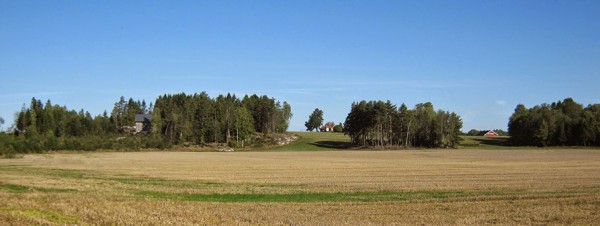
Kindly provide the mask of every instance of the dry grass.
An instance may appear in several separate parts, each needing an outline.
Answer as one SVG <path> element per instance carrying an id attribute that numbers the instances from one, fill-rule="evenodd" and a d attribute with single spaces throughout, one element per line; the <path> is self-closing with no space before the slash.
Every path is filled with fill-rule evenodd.
<path id="1" fill-rule="evenodd" d="M 194 153 L 186 152 L 160 152 L 65 154 L 28 155 L 20 159 L 0 159 L 0 224 L 234 224 L 253 225 L 276 224 L 541 224 L 596 224 L 600 219 L 600 150 L 455 150 L 379 151 Z"/>

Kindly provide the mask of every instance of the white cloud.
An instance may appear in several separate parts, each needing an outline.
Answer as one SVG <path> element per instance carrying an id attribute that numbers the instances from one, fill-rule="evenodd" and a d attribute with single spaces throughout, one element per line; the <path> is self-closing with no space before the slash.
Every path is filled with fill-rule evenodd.
<path id="1" fill-rule="evenodd" d="M 506 105 L 506 101 L 502 100 L 497 100 L 495 103 L 499 105 L 504 106 Z"/>

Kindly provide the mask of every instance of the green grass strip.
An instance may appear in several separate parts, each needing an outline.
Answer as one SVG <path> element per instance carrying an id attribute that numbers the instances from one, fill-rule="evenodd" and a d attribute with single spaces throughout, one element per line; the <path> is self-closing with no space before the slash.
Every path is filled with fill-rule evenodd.
<path id="1" fill-rule="evenodd" d="M 257 194 L 253 193 L 247 194 L 199 194 L 177 193 L 171 193 L 152 191 L 142 191 L 135 193 L 140 197 L 172 200 L 179 201 L 212 202 L 289 202 L 298 203 L 321 202 L 364 202 L 387 201 L 399 201 L 415 199 L 439 199 L 457 197 L 463 197 L 471 194 L 463 192 L 376 192 L 326 193 L 302 193 L 280 194 Z"/>
<path id="2" fill-rule="evenodd" d="M 6 184 L 0 184 L 0 189 L 8 190 L 8 191 L 16 193 L 22 193 L 30 191 L 31 189 L 30 187 L 18 185 Z"/>
<path id="3" fill-rule="evenodd" d="M 424 200 L 434 200 L 460 198 L 497 198 L 510 199 L 533 198 L 562 197 L 567 197 L 590 194 L 595 194 L 599 191 L 595 189 L 586 191 L 555 191 L 537 192 L 515 191 L 419 191 L 399 192 L 387 191 L 365 192 L 310 193 L 305 193 L 273 194 L 265 193 L 209 194 L 179 193 L 171 193 L 155 191 L 139 191 L 134 193 L 137 197 L 177 201 L 206 202 L 240 203 L 249 202 L 257 202 L 298 203 L 329 202 L 368 202 L 391 201 Z"/>
<path id="4" fill-rule="evenodd" d="M 19 185 L 7 184 L 0 184 L 0 189 L 7 190 L 10 192 L 17 193 L 23 193 L 32 191 L 36 191 L 48 193 L 54 193 L 73 192 L 77 192 L 77 190 L 73 189 L 50 188 L 46 188 L 32 187 Z"/>

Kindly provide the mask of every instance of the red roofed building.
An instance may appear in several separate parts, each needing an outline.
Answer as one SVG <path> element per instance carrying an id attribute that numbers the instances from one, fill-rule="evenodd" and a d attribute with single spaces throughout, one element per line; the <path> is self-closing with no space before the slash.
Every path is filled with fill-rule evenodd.
<path id="1" fill-rule="evenodd" d="M 492 130 L 490 130 L 482 136 L 487 137 L 494 137 L 499 136 L 497 133 Z"/>

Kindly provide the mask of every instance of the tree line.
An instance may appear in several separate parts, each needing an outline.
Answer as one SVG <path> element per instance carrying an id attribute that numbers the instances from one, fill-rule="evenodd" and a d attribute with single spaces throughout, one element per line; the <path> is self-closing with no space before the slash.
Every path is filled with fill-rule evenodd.
<path id="1" fill-rule="evenodd" d="M 145 101 L 134 101 L 131 97 L 127 102 L 122 96 L 114 107 L 110 115 L 105 111 L 101 114 L 94 116 L 82 109 L 78 111 L 69 109 L 65 106 L 55 105 L 48 99 L 45 104 L 33 97 L 28 107 L 24 106 L 15 116 L 15 121 L 11 130 L 13 134 L 0 133 L 0 155 L 8 155 L 16 153 L 40 152 L 51 150 L 90 150 L 105 149 L 128 150 L 142 148 L 165 148 L 170 146 L 159 138 L 127 136 L 122 137 L 123 133 L 120 129 L 122 125 L 132 125 L 135 119 L 135 114 L 149 113 L 153 105 L 147 106 Z"/>
<path id="2" fill-rule="evenodd" d="M 600 146 L 600 104 L 589 105 L 585 108 L 571 98 L 567 98 L 562 101 L 554 102 L 550 104 L 545 103 L 528 109 L 522 104 L 518 104 L 509 120 L 509 125 L 510 140 L 513 145 L 542 146 Z"/>
<path id="3" fill-rule="evenodd" d="M 103 136 L 117 134 L 122 126 L 128 126 L 133 125 L 136 114 L 146 114 L 152 111 L 152 103 L 148 108 L 145 101 L 135 101 L 131 98 L 126 102 L 124 97 L 120 97 L 119 101 L 115 103 L 113 110 L 109 116 L 105 110 L 103 114 L 93 116 L 88 112 L 81 109 L 80 111 L 70 110 L 65 106 L 53 105 L 49 99 L 45 104 L 33 97 L 28 108 L 24 106 L 17 115 L 15 123 L 16 127 L 14 131 L 15 135 L 38 136 L 72 137 L 91 136 Z"/>
<path id="4" fill-rule="evenodd" d="M 12 134 L 0 133 L 0 154 L 36 152 L 51 150 L 85 150 L 112 149 L 167 148 L 172 145 L 189 144 L 204 144 L 210 142 L 225 143 L 231 146 L 236 146 L 248 141 L 254 132 L 266 133 L 284 133 L 288 128 L 289 121 L 292 116 L 291 107 L 286 101 L 282 103 L 266 96 L 247 95 L 241 100 L 233 95 L 221 95 L 213 99 L 204 93 L 189 95 L 184 94 L 164 95 L 157 98 L 154 104 L 122 97 L 115 103 L 110 115 L 105 110 L 101 115 L 92 116 L 89 112 L 70 110 L 65 106 L 56 105 L 47 100 L 45 104 L 33 97 L 28 107 L 24 106 L 16 115 Z M 122 128 L 134 126 L 136 114 L 152 115 L 151 133 L 144 136 L 129 136 Z"/>
<path id="5" fill-rule="evenodd" d="M 287 131 L 292 114 L 290 105 L 286 102 L 281 102 L 267 96 L 245 95 L 241 100 L 232 94 L 220 95 L 214 99 L 209 97 L 207 93 L 203 92 L 199 94 L 188 95 L 184 94 L 166 95 L 161 96 L 156 100 L 152 116 L 153 134 L 161 135 L 174 144 L 201 144 L 213 142 L 218 143 L 226 143 L 232 146 L 238 146 L 249 140 L 254 132 L 266 134 L 273 133 L 282 133 Z"/>
<path id="6" fill-rule="evenodd" d="M 462 125 L 460 117 L 456 114 L 441 110 L 435 111 L 433 106 L 430 102 L 418 104 L 411 110 L 404 104 L 398 107 L 389 101 L 385 102 L 381 101 L 364 101 L 352 103 L 351 110 L 346 119 L 344 128 L 345 134 L 350 136 L 352 144 L 362 146 L 384 147 L 389 146 L 422 147 L 428 147 L 432 148 L 441 147 L 455 147 L 459 144 Z"/>

